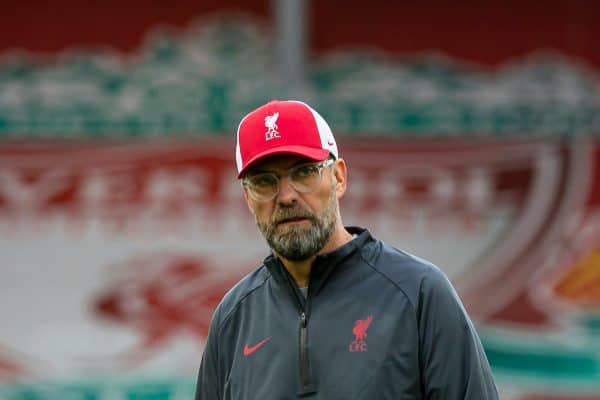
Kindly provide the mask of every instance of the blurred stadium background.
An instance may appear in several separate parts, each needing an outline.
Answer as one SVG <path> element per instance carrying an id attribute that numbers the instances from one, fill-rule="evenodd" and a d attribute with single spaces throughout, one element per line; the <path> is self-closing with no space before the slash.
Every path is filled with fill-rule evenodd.
<path id="1" fill-rule="evenodd" d="M 439 264 L 455 283 L 479 330 L 504 400 L 600 400 L 600 114 L 600 3 L 591 0 L 455 1 L 429 0 L 420 2 L 267 0 L 80 2 L 69 0 L 19 2 L 3 0 L 0 21 L 0 400 L 137 400 L 190 399 L 211 313 L 224 292 L 241 276 L 255 267 L 268 251 L 245 207 L 234 171 L 234 132 L 240 117 L 271 98 L 298 98 L 310 102 L 330 123 L 350 168 L 349 194 L 341 201 L 346 224 L 365 225 L 381 238 Z"/>

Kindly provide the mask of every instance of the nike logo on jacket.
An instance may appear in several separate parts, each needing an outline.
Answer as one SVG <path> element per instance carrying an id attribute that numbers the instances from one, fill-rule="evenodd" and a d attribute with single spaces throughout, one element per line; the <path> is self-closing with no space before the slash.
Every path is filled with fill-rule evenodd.
<path id="1" fill-rule="evenodd" d="M 251 347 L 250 347 L 246 344 L 243 351 L 244 356 L 248 356 L 255 352 L 257 350 L 267 342 L 271 338 L 266 338 L 262 340 L 255 345 Z"/>

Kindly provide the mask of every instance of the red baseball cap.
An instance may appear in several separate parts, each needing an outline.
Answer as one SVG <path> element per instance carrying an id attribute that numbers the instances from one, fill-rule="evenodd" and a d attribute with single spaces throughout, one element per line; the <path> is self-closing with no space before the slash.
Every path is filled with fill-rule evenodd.
<path id="1" fill-rule="evenodd" d="M 338 159 L 338 152 L 336 143 L 330 128 L 322 116 L 304 102 L 292 100 L 282 101 L 274 100 L 252 111 L 242 119 L 237 130 L 236 161 L 239 179 L 243 176 L 249 167 L 264 157 L 276 154 L 291 154 L 305 157 L 317 161 L 322 161 L 331 156 Z"/>

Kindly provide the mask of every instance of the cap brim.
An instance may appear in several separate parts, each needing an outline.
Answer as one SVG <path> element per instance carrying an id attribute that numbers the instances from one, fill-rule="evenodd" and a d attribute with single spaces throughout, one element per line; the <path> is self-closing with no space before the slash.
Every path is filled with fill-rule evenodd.
<path id="1" fill-rule="evenodd" d="M 261 152 L 250 159 L 238 174 L 238 179 L 242 177 L 253 164 L 268 156 L 280 154 L 287 154 L 301 156 L 316 161 L 322 161 L 326 159 L 330 156 L 329 150 L 296 145 L 291 145 L 289 146 L 283 146 L 274 148 Z"/>

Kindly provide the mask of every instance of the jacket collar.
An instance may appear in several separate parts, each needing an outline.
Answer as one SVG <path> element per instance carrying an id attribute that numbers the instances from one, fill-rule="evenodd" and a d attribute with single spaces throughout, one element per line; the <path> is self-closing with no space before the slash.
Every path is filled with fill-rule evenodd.
<path id="1" fill-rule="evenodd" d="M 358 251 L 368 242 L 374 240 L 369 231 L 363 228 L 350 226 L 345 228 L 352 234 L 357 236 L 352 240 L 340 247 L 330 252 L 317 255 L 312 265 L 309 287 L 309 292 L 315 294 L 320 290 L 333 271 L 346 259 Z M 287 282 L 295 286 L 291 277 L 280 260 L 271 254 L 264 259 L 264 264 L 275 279 L 279 282 Z"/>

